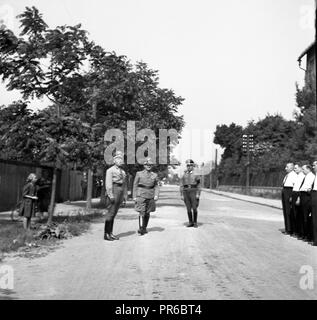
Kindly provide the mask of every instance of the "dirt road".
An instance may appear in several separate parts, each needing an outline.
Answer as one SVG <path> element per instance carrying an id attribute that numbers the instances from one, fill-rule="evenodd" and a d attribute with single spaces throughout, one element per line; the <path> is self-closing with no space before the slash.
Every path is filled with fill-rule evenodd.
<path id="1" fill-rule="evenodd" d="M 317 248 L 280 233 L 279 229 L 283 227 L 282 215 L 279 210 L 231 199 L 204 192 L 200 202 L 199 229 L 185 228 L 186 212 L 175 187 L 164 187 L 161 192 L 161 196 L 156 213 L 152 215 L 149 225 L 149 235 L 137 236 L 138 217 L 132 207 L 121 209 L 116 220 L 114 230 L 120 237 L 120 241 L 107 242 L 102 240 L 103 234 L 103 223 L 94 223 L 89 232 L 81 236 L 65 241 L 60 248 L 43 257 L 34 259 L 18 258 L 10 258 L 3 262 L 13 266 L 15 274 L 15 288 L 7 298 L 16 299 L 198 299 L 317 299 Z M 299 272 L 303 265 L 311 266 L 315 273 L 315 290 L 301 290 L 299 283 L 302 276 Z"/>

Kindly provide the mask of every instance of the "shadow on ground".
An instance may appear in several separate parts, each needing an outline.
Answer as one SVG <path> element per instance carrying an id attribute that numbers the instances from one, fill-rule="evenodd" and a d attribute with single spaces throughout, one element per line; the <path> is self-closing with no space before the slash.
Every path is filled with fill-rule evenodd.
<path id="1" fill-rule="evenodd" d="M 137 231 L 130 231 L 122 233 L 121 233 L 117 235 L 120 238 L 122 238 L 130 236 L 137 234 Z M 165 230 L 164 228 L 160 227 L 153 227 L 151 228 L 147 228 L 147 229 L 149 233 L 152 232 L 161 232 Z"/>
<path id="2" fill-rule="evenodd" d="M 117 235 L 120 239 L 121 238 L 127 237 L 133 235 L 137 233 L 136 231 L 129 231 L 127 232 L 121 233 Z"/>
<path id="3" fill-rule="evenodd" d="M 201 226 L 205 224 L 198 222 L 198 224 L 197 222 L 199 228 Z M 183 223 L 184 226 L 187 227 L 188 223 L 189 222 L 187 222 Z"/>
<path id="4" fill-rule="evenodd" d="M 17 294 L 16 293 L 16 292 L 12 290 L 6 289 L 0 289 L 0 300 L 14 300 L 18 298 L 15 297 L 11 295 Z"/>

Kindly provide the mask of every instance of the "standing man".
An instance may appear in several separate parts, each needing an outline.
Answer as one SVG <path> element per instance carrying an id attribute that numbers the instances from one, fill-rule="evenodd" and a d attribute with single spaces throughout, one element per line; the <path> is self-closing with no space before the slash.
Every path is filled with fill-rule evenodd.
<path id="1" fill-rule="evenodd" d="M 194 164 L 195 164 L 193 160 L 190 159 L 186 161 L 186 166 L 187 168 L 184 173 L 180 180 L 180 190 L 181 198 L 185 203 L 187 210 L 188 217 L 189 223 L 186 227 L 193 227 L 197 228 L 198 226 L 197 222 L 198 210 L 197 210 L 200 194 L 200 180 L 199 176 L 194 174 Z"/>
<path id="2" fill-rule="evenodd" d="M 123 201 L 125 196 L 126 186 L 126 173 L 121 167 L 123 163 L 123 155 L 121 152 L 117 152 L 113 159 L 115 164 L 106 171 L 106 189 L 108 200 L 110 204 L 106 216 L 104 232 L 104 240 L 112 241 L 115 240 L 119 240 L 119 238 L 113 234 L 113 230 L 114 220 L 116 216 L 120 206 Z"/>
<path id="3" fill-rule="evenodd" d="M 311 235 L 311 227 L 310 220 L 309 216 L 311 212 L 311 192 L 315 178 L 315 176 L 312 172 L 312 169 L 310 165 L 304 165 L 302 168 L 305 175 L 305 177 L 300 188 L 300 211 L 301 231 L 301 235 L 304 241 L 310 241 Z"/>
<path id="4" fill-rule="evenodd" d="M 150 213 L 156 211 L 156 206 L 155 202 L 159 199 L 159 182 L 158 175 L 151 171 L 153 167 L 153 163 L 149 157 L 144 163 L 144 170 L 137 172 L 134 180 L 133 189 L 133 195 L 135 203 L 135 209 L 139 214 L 139 228 L 138 233 L 141 235 L 148 233 L 146 229 L 150 218 Z"/>
<path id="5" fill-rule="evenodd" d="M 312 214 L 313 232 L 313 241 L 312 245 L 315 246 L 317 246 L 317 161 L 314 161 L 313 166 L 313 167 L 315 174 L 315 179 L 313 184 L 312 193 Z"/>
<path id="6" fill-rule="evenodd" d="M 287 173 L 283 180 L 282 199 L 282 204 L 284 220 L 285 229 L 282 233 L 291 235 L 293 232 L 291 225 L 291 203 L 292 199 L 291 199 L 293 187 L 295 183 L 297 176 L 297 175 L 294 171 L 294 164 L 292 163 L 288 163 L 285 168 L 285 170 Z"/>
<path id="7" fill-rule="evenodd" d="M 300 205 L 299 207 L 300 201 L 300 188 L 304 179 L 305 176 L 300 165 L 299 164 L 295 164 L 294 169 L 294 171 L 297 175 L 294 186 L 292 192 L 292 196 L 291 217 L 291 227 L 293 231 L 294 236 L 299 237 L 300 231 L 299 226 L 301 225 L 299 224 L 300 218 Z"/>

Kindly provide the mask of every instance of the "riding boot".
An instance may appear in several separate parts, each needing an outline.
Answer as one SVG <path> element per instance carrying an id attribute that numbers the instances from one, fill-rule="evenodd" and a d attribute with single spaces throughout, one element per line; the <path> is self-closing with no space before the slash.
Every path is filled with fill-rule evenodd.
<path id="1" fill-rule="evenodd" d="M 143 223 L 142 230 L 143 228 L 143 233 L 148 233 L 147 228 L 146 230 L 150 217 L 150 215 L 145 215 L 143 218 Z"/>
<path id="2" fill-rule="evenodd" d="M 113 218 L 110 222 L 110 237 L 114 240 L 119 240 L 119 237 L 118 237 L 113 234 L 113 230 L 114 220 Z"/>
<path id="3" fill-rule="evenodd" d="M 138 233 L 141 235 L 145 234 L 143 232 L 143 228 L 141 224 L 141 220 L 143 223 L 143 218 L 140 214 L 139 217 L 139 226 Z"/>
<path id="4" fill-rule="evenodd" d="M 104 240 L 110 241 L 114 241 L 113 240 L 110 235 L 111 229 L 110 230 L 111 226 L 111 221 L 106 220 L 105 222 L 104 233 Z"/>
<path id="5" fill-rule="evenodd" d="M 191 210 L 189 210 L 187 211 L 189 223 L 187 226 L 188 227 L 192 227 L 193 225 L 192 213 Z"/>
<path id="6" fill-rule="evenodd" d="M 198 227 L 197 220 L 198 213 L 197 209 L 192 211 L 194 211 L 194 227 L 197 228 Z"/>

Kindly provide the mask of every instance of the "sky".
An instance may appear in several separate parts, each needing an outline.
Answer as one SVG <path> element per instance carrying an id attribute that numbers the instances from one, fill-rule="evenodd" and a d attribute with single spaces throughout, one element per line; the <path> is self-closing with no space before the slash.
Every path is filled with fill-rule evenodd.
<path id="1" fill-rule="evenodd" d="M 295 82 L 302 84 L 305 72 L 298 68 L 297 58 L 314 40 L 314 0 L 170 0 L 86 0 L 0 0 L 0 19 L 5 20 L 16 32 L 20 23 L 15 19 L 11 18 L 21 13 L 26 6 L 35 6 L 44 14 L 44 19 L 50 27 L 67 24 L 72 25 L 80 23 L 90 33 L 90 38 L 108 50 L 127 56 L 133 62 L 143 60 L 153 69 L 159 70 L 160 86 L 172 89 L 186 100 L 178 112 L 184 115 L 186 125 L 180 145 L 174 152 L 182 162 L 191 157 L 198 163 L 207 162 L 214 158 L 216 146 L 212 144 L 213 134 L 217 125 L 234 123 L 245 126 L 248 121 L 263 118 L 267 114 L 281 113 L 286 119 L 291 119 L 295 108 Z M 0 104 L 7 104 L 19 98 L 18 92 L 7 92 L 4 85 L 0 84 Z"/>

